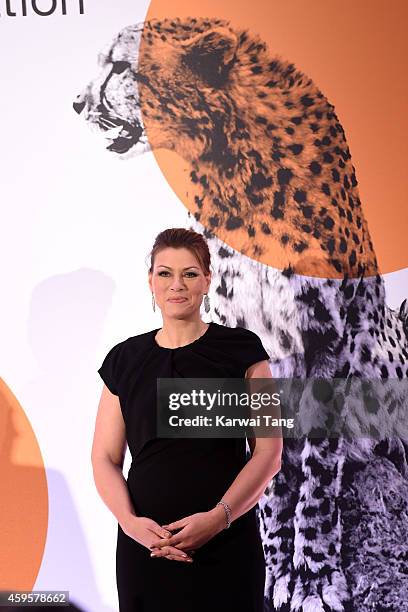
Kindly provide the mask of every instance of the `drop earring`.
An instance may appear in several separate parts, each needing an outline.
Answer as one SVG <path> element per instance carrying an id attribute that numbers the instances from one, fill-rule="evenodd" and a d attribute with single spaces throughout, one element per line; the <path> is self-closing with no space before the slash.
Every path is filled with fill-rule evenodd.
<path id="1" fill-rule="evenodd" d="M 207 312 L 207 314 L 210 310 L 210 302 L 208 294 L 205 294 L 204 299 L 204 304 L 205 312 Z"/>
<path id="2" fill-rule="evenodd" d="M 152 306 L 154 313 L 155 311 L 155 300 L 153 292 L 152 294 Z"/>

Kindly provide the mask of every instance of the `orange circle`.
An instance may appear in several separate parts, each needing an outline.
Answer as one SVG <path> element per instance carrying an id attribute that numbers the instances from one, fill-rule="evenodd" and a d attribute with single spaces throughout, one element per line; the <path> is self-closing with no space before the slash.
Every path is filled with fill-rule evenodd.
<path id="1" fill-rule="evenodd" d="M 0 531 L 1 535 L 0 558 L 0 590 L 32 590 L 40 568 L 46 541 L 48 520 L 48 492 L 45 470 L 39 446 L 29 421 L 22 407 L 5 382 L 0 377 L 0 446 L 2 455 L 0 465 L 0 476 L 2 499 L 0 506 Z"/>

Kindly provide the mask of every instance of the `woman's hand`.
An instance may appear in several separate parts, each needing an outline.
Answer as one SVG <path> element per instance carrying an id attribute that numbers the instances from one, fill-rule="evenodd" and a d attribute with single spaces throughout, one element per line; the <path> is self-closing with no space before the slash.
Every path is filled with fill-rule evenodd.
<path id="1" fill-rule="evenodd" d="M 120 524 L 124 533 L 149 549 L 151 549 L 153 544 L 157 542 L 157 538 L 167 538 L 171 535 L 170 531 L 162 527 L 155 521 L 147 517 L 134 516 L 124 525 Z M 167 552 L 166 556 L 174 560 L 188 562 L 192 562 L 192 558 L 183 551 L 170 545 L 166 547 Z"/>
<path id="2" fill-rule="evenodd" d="M 167 556 L 168 552 L 170 548 L 181 549 L 187 552 L 193 551 L 204 544 L 225 528 L 225 513 L 222 507 L 218 506 L 210 511 L 197 513 L 190 515 L 179 520 L 161 527 L 171 530 L 181 529 L 172 536 L 153 541 L 152 545 L 152 549 L 156 556 Z"/>

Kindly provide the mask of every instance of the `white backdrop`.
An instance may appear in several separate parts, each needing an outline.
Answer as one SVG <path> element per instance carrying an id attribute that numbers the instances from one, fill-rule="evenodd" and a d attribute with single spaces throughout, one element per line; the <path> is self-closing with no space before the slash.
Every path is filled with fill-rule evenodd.
<path id="1" fill-rule="evenodd" d="M 30 10 L 25 18 L 15 1 L 17 17 L 6 17 L 4 1 L 0 8 L 0 48 L 2 61 L 1 130 L 2 139 L 1 172 L 2 236 L 1 375 L 20 401 L 38 438 L 47 472 L 50 508 L 48 539 L 35 589 L 68 589 L 73 602 L 86 611 L 117 610 L 115 568 L 116 520 L 101 501 L 94 486 L 90 458 L 94 422 L 102 383 L 96 371 L 108 349 L 120 340 L 161 325 L 160 314 L 152 312 L 145 260 L 156 234 L 166 227 L 185 225 L 186 210 L 168 186 L 151 153 L 124 161 L 106 150 L 72 109 L 72 102 L 96 71 L 96 55 L 122 27 L 144 20 L 148 2 L 85 0 L 83 16 L 79 14 L 77 0 L 67 0 L 67 15 L 38 16 Z M 397 308 L 408 293 L 408 270 L 385 275 L 388 305 Z M 52 2 L 37 0 L 37 6 L 45 12 Z"/>

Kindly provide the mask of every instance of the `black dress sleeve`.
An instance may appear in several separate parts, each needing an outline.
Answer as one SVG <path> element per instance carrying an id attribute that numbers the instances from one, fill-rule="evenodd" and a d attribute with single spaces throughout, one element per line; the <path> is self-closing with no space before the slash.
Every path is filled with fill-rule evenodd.
<path id="1" fill-rule="evenodd" d="M 252 365 L 261 361 L 265 360 L 269 361 L 269 356 L 263 345 L 261 340 L 258 335 L 251 331 L 245 328 L 246 343 L 245 341 L 242 352 L 243 363 L 245 371 Z"/>
<path id="2" fill-rule="evenodd" d="M 120 367 L 120 358 L 121 348 L 123 343 L 121 342 L 110 349 L 103 361 L 102 364 L 98 370 L 98 372 L 102 379 L 105 384 L 108 388 L 113 394 L 118 395 L 118 389 L 117 385 L 118 375 Z"/>

